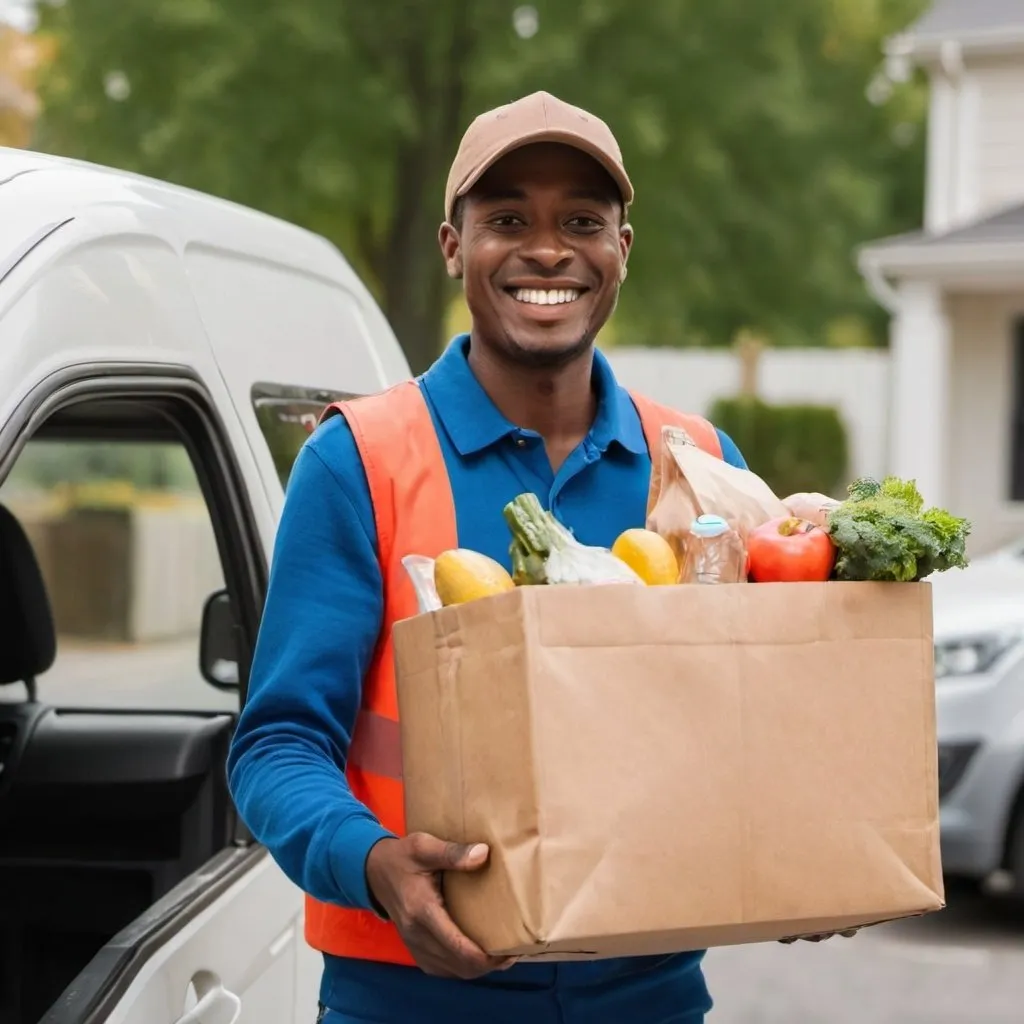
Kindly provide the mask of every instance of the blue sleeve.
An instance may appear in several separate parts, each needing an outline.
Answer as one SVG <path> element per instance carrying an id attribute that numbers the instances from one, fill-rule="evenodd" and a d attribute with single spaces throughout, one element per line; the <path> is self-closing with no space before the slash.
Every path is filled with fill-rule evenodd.
<path id="1" fill-rule="evenodd" d="M 343 772 L 364 681 L 382 623 L 383 597 L 372 508 L 361 460 L 346 421 L 338 415 L 327 422 L 306 442 L 292 469 L 275 544 L 268 592 L 258 637 L 246 701 L 233 738 L 228 763 L 230 790 L 242 819 L 294 883 L 320 901 L 373 910 L 365 874 L 365 859 L 377 841 L 389 835 L 368 808 L 354 798 Z"/>
<path id="2" fill-rule="evenodd" d="M 749 468 L 743 456 L 733 440 L 722 429 L 715 428 L 719 437 L 722 449 L 723 461 L 731 465 L 741 469 L 747 469 Z"/>

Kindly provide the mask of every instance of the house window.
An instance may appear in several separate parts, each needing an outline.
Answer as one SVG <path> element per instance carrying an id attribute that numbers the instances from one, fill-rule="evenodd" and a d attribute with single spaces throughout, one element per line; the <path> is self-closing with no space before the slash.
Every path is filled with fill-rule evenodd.
<path id="1" fill-rule="evenodd" d="M 1024 502 L 1024 317 L 1019 317 L 1014 324 L 1012 338 L 1013 382 L 1011 424 L 1011 453 L 1010 500 L 1017 502 Z"/>

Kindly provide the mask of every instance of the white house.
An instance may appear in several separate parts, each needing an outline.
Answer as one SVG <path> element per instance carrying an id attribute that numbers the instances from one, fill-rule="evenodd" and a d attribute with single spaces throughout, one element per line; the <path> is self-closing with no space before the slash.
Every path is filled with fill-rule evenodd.
<path id="1" fill-rule="evenodd" d="M 974 552 L 1024 535 L 1024 0 L 937 0 L 925 16 L 886 45 L 889 74 L 896 79 L 922 67 L 930 79 L 926 201 L 923 230 L 871 243 L 858 252 L 859 267 L 877 299 L 891 312 L 889 471 L 917 478 L 927 501 L 949 507 L 975 521 Z"/>

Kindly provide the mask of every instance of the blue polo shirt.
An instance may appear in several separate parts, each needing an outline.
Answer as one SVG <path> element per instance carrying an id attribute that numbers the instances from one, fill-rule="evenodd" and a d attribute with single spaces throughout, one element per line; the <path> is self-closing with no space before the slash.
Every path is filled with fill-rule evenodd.
<path id="1" fill-rule="evenodd" d="M 292 470 L 274 550 L 269 587 L 250 678 L 248 698 L 237 725 L 228 762 L 230 789 L 243 820 L 293 881 L 318 900 L 371 910 L 365 874 L 366 854 L 386 834 L 371 812 L 351 795 L 343 771 L 365 677 L 382 624 L 382 583 L 371 499 L 355 442 L 343 417 L 334 417 L 316 430 L 300 452 Z M 651 464 L 639 417 L 604 356 L 595 352 L 596 417 L 589 434 L 554 474 L 539 435 L 506 420 L 471 373 L 467 358 L 469 337 L 460 335 L 420 380 L 450 476 L 460 545 L 485 553 L 509 567 L 509 534 L 501 510 L 514 496 L 530 490 L 585 544 L 609 546 L 624 529 L 644 525 Z M 533 1024 L 634 1019 L 638 1024 L 699 1019 L 710 1005 L 700 966 L 701 952 L 674 956 L 557 964 L 522 964 L 472 983 L 434 979 L 413 968 L 326 957 L 321 999 L 344 1019 L 408 1022 L 486 1020 L 490 1024 L 534 1018 Z M 746 465 L 732 441 L 719 431 L 726 461 Z"/>

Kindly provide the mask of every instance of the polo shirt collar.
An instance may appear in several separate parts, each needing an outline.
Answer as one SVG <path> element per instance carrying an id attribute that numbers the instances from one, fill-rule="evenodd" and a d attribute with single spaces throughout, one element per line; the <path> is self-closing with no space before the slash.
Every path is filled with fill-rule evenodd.
<path id="1" fill-rule="evenodd" d="M 455 447 L 462 456 L 471 455 L 519 433 L 520 429 L 501 413 L 476 379 L 468 363 L 470 335 L 463 334 L 454 338 L 442 355 L 420 378 L 421 385 L 428 394 L 437 416 Z M 615 442 L 634 454 L 647 453 L 647 446 L 637 412 L 627 392 L 618 385 L 611 367 L 604 355 L 595 350 L 593 375 L 598 395 L 598 411 L 588 439 L 603 453 Z"/>
<path id="2" fill-rule="evenodd" d="M 637 455 L 649 453 L 639 415 L 627 390 L 618 384 L 611 366 L 606 357 L 600 351 L 595 349 L 593 374 L 599 397 L 598 411 L 591 431 L 591 440 L 600 451 L 604 452 L 614 443 Z"/>

